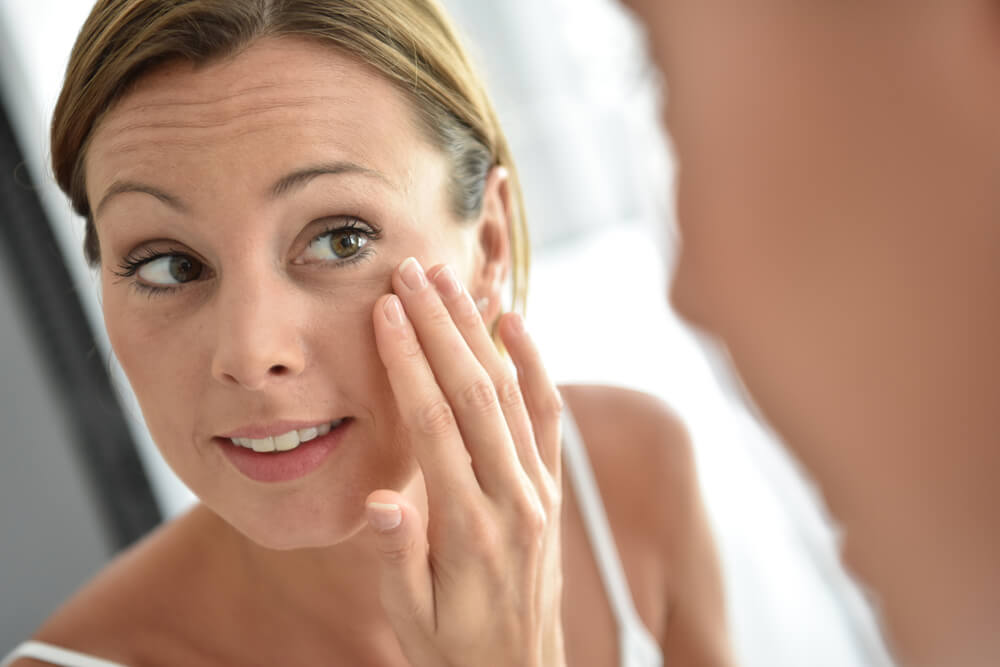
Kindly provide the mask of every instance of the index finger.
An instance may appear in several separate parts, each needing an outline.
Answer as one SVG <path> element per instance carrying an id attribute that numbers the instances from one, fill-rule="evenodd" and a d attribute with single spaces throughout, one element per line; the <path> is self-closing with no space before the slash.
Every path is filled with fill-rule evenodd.
<path id="1" fill-rule="evenodd" d="M 411 446 L 425 477 L 429 504 L 436 507 L 456 506 L 462 504 L 454 502 L 455 495 L 470 502 L 481 493 L 470 464 L 470 457 L 464 446 L 451 408 L 437 383 L 412 327 L 397 296 L 389 293 L 378 300 L 373 311 L 373 320 L 378 351 L 386 370 L 403 424 L 410 436 Z"/>

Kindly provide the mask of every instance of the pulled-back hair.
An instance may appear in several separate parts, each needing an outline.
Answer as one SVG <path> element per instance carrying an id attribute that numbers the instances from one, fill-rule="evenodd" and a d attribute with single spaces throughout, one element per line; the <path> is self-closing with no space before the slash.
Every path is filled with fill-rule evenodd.
<path id="1" fill-rule="evenodd" d="M 65 81 L 55 109 L 51 131 L 52 163 L 56 180 L 86 223 L 84 252 L 92 266 L 100 263 L 99 246 L 85 181 L 84 162 L 90 138 L 103 115 L 151 68 L 178 59 L 201 65 L 234 55 L 264 36 L 297 36 L 327 44 L 373 67 L 409 97 L 426 138 L 448 158 L 450 199 L 454 212 L 462 221 L 476 217 L 481 210 L 487 175 L 492 166 L 504 166 L 510 174 L 510 232 L 514 307 L 523 307 L 529 261 L 529 249 L 522 196 L 510 151 L 488 96 L 445 13 L 436 0 L 99 0 L 85 23 L 71 53 Z"/>

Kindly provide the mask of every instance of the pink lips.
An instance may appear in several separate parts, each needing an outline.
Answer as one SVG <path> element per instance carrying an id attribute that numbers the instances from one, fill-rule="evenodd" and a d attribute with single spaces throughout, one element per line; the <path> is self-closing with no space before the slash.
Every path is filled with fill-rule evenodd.
<path id="1" fill-rule="evenodd" d="M 281 452 L 256 452 L 250 449 L 236 445 L 227 437 L 219 437 L 212 439 L 221 447 L 224 454 L 237 470 L 250 479 L 261 482 L 279 482 L 293 480 L 304 476 L 321 465 L 340 442 L 354 421 L 346 418 L 341 424 L 325 435 L 317 437 L 289 451 Z M 234 437 L 249 437 L 239 435 Z"/>

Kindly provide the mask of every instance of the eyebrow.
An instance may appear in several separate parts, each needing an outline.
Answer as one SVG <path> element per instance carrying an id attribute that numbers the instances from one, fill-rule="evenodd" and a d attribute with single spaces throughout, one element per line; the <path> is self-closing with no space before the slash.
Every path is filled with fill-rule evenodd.
<path id="1" fill-rule="evenodd" d="M 391 181 L 383 174 L 377 171 L 352 162 L 340 161 L 311 166 L 291 172 L 278 180 L 271 188 L 272 197 L 280 197 L 303 187 L 316 177 L 323 175 L 355 174 L 375 178 L 392 187 Z"/>
<path id="2" fill-rule="evenodd" d="M 272 198 L 280 197 L 302 188 L 318 176 L 329 175 L 356 174 L 374 178 L 392 187 L 391 181 L 382 173 L 352 162 L 339 161 L 335 162 L 319 164 L 295 170 L 277 180 L 270 188 Z M 181 199 L 153 186 L 135 181 L 115 181 L 103 195 L 95 210 L 95 217 L 112 197 L 125 193 L 134 192 L 150 195 L 177 211 L 185 212 L 187 208 Z"/>
<path id="3" fill-rule="evenodd" d="M 107 203 L 110 199 L 117 195 L 130 192 L 135 192 L 147 194 L 152 196 L 176 210 L 185 212 L 186 208 L 178 198 L 152 186 L 138 182 L 125 180 L 127 181 L 116 181 L 105 193 L 94 210 L 95 217 Z"/>

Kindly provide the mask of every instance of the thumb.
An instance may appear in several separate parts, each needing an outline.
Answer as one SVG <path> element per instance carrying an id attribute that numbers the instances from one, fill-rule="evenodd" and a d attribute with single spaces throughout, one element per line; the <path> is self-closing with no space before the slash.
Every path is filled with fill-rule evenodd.
<path id="1" fill-rule="evenodd" d="M 401 640 L 406 641 L 406 634 L 415 633 L 411 638 L 416 639 L 424 628 L 433 627 L 433 588 L 428 557 L 426 532 L 419 513 L 402 495 L 388 490 L 378 490 L 370 494 L 366 500 L 366 517 L 369 527 L 375 538 L 375 543 L 381 562 L 380 597 L 384 608 Z"/>

